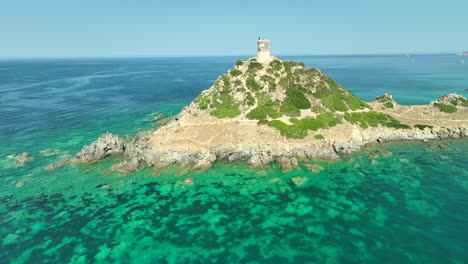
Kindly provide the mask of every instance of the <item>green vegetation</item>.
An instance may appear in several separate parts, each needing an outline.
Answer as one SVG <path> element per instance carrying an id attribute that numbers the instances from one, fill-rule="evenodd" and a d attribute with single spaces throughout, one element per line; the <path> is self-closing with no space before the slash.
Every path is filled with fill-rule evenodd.
<path id="1" fill-rule="evenodd" d="M 220 76 L 220 78 L 223 82 L 224 86 L 224 89 L 226 89 L 230 87 L 231 86 L 229 78 L 226 74 L 224 74 Z M 215 86 L 218 86 L 219 84 L 219 82 L 217 82 L 216 81 Z"/>
<path id="2" fill-rule="evenodd" d="M 368 128 L 368 126 L 377 127 L 379 124 L 384 126 L 396 128 L 409 128 L 409 125 L 401 124 L 398 120 L 391 116 L 383 113 L 372 111 L 367 112 L 351 113 L 345 113 L 344 119 L 348 121 L 353 124 L 359 124 L 361 128 Z"/>
<path id="3" fill-rule="evenodd" d="M 262 93 L 257 93 L 258 106 L 252 110 L 246 115 L 250 119 L 266 119 L 267 117 L 276 118 L 281 117 L 282 115 L 278 110 L 279 107 L 278 102 L 274 102 L 266 95 Z"/>
<path id="4" fill-rule="evenodd" d="M 311 105 L 309 99 L 305 96 L 303 92 L 295 88 L 286 88 L 286 98 L 281 106 L 281 112 L 284 114 L 292 117 L 301 115 L 300 114 L 300 110 L 298 109 L 307 109 L 311 107 Z"/>
<path id="5" fill-rule="evenodd" d="M 231 118 L 237 116 L 241 113 L 239 109 L 236 107 L 228 105 L 219 105 L 221 106 L 216 109 L 211 111 L 210 114 L 210 115 L 218 117 L 218 118 L 231 117 Z"/>
<path id="6" fill-rule="evenodd" d="M 242 61 L 237 61 L 235 65 L 237 66 L 241 66 L 245 63 Z"/>
<path id="7" fill-rule="evenodd" d="M 235 117 L 241 113 L 237 105 L 233 100 L 232 96 L 230 94 L 230 87 L 229 78 L 225 75 L 221 75 L 221 79 L 225 85 L 221 88 L 217 82 L 215 82 L 215 89 L 211 95 L 212 99 L 211 101 L 210 108 L 213 109 L 210 113 L 210 115 L 215 116 L 219 118 L 230 117 Z M 201 105 L 200 104 L 200 109 L 203 109 Z"/>
<path id="8" fill-rule="evenodd" d="M 257 91 L 262 89 L 262 87 L 256 82 L 254 78 L 250 77 L 246 80 L 246 84 L 247 88 L 253 91 Z"/>
<path id="9" fill-rule="evenodd" d="M 274 91 L 276 88 L 276 83 L 274 78 L 270 76 L 266 75 L 262 75 L 260 78 L 260 80 L 268 83 L 269 89 L 270 91 Z"/>
<path id="10" fill-rule="evenodd" d="M 384 105 L 384 107 L 389 108 L 394 108 L 394 101 L 391 96 L 392 95 L 387 94 L 383 94 L 385 95 L 379 96 L 376 99 L 376 100 Z"/>
<path id="11" fill-rule="evenodd" d="M 302 129 L 316 131 L 321 128 L 325 128 L 332 127 L 336 125 L 340 122 L 339 119 L 334 116 L 332 112 L 329 112 L 318 115 L 316 118 L 307 118 L 301 119 L 291 118 L 290 121 Z"/>
<path id="12" fill-rule="evenodd" d="M 275 71 L 279 71 L 281 70 L 283 65 L 282 65 L 281 61 L 277 60 L 272 60 L 274 61 L 270 62 L 269 66 Z"/>
<path id="13" fill-rule="evenodd" d="M 285 101 L 288 103 L 295 105 L 298 109 L 307 109 L 311 107 L 310 101 L 309 100 L 304 94 L 304 93 L 294 88 L 289 88 L 285 91 L 287 96 Z"/>
<path id="14" fill-rule="evenodd" d="M 210 100 L 208 96 L 203 96 L 205 95 L 201 94 L 194 100 L 194 102 L 199 104 L 199 109 L 203 110 L 208 108 L 209 103 L 210 105 Z"/>
<path id="15" fill-rule="evenodd" d="M 283 87 L 287 87 L 289 84 L 289 79 L 285 77 L 282 77 L 280 80 L 279 84 Z"/>
<path id="16" fill-rule="evenodd" d="M 234 80 L 233 84 L 234 82 L 234 85 L 238 86 L 242 86 L 242 81 L 238 79 Z"/>
<path id="17" fill-rule="evenodd" d="M 255 103 L 255 99 L 250 92 L 246 92 L 245 97 L 244 105 L 245 104 L 247 104 L 249 106 L 253 106 Z"/>
<path id="18" fill-rule="evenodd" d="M 413 126 L 420 129 L 421 130 L 425 130 L 423 129 L 428 128 L 432 129 L 433 127 L 434 126 L 427 125 L 416 124 Z"/>
<path id="19" fill-rule="evenodd" d="M 230 75 L 235 77 L 241 75 L 242 73 L 242 71 L 235 69 L 234 69 L 230 71 Z"/>
<path id="20" fill-rule="evenodd" d="M 216 101 L 212 103 L 210 107 L 214 109 L 210 113 L 210 115 L 215 116 L 219 118 L 230 117 L 234 117 L 240 114 L 241 113 L 238 107 L 238 106 L 233 103 L 232 98 L 229 94 L 230 93 L 221 93 Z"/>
<path id="21" fill-rule="evenodd" d="M 291 69 L 296 66 L 299 66 L 306 67 L 304 63 L 297 62 L 291 61 L 283 61 L 283 63 L 282 63 L 285 69 L 285 70 L 287 73 L 291 73 Z"/>
<path id="22" fill-rule="evenodd" d="M 258 106 L 254 109 L 250 111 L 247 115 L 248 118 L 251 119 L 264 119 L 268 117 L 268 116 L 272 118 L 277 118 L 282 116 L 282 114 L 276 110 L 275 109 L 274 105 L 264 105 L 262 106 Z"/>
<path id="23" fill-rule="evenodd" d="M 468 99 L 462 98 L 454 98 L 451 102 L 454 106 L 458 106 L 459 105 L 464 107 L 468 107 Z"/>
<path id="24" fill-rule="evenodd" d="M 394 107 L 393 103 L 389 102 L 385 102 L 387 103 L 384 103 L 384 106 L 387 108 L 393 108 Z"/>
<path id="25" fill-rule="evenodd" d="M 457 111 L 457 110 L 456 106 L 452 105 L 445 104 L 441 103 L 434 103 L 433 105 L 439 109 L 439 111 L 447 113 L 453 113 Z"/>
<path id="26" fill-rule="evenodd" d="M 324 139 L 324 136 L 320 134 L 316 134 L 318 135 L 314 135 L 314 138 L 320 140 L 320 139 Z"/>
<path id="27" fill-rule="evenodd" d="M 353 94 L 349 91 L 339 85 L 329 77 L 326 75 L 324 73 L 322 77 L 324 82 L 319 85 L 316 89 L 316 92 L 312 94 L 315 97 L 321 99 L 323 105 L 329 109 L 335 111 L 340 111 L 344 112 L 349 110 L 347 109 L 356 110 L 360 109 L 371 108 L 368 104 L 358 98 Z"/>
<path id="28" fill-rule="evenodd" d="M 325 109 L 322 107 L 318 105 L 314 105 L 311 107 L 311 111 L 315 113 L 321 113 L 325 112 Z"/>
<path id="29" fill-rule="evenodd" d="M 297 139 L 301 139 L 307 136 L 307 130 L 302 129 L 297 126 L 293 125 L 288 125 L 285 123 L 279 120 L 268 121 L 268 125 L 277 128 L 280 132 L 281 135 L 287 137 L 285 138 Z"/>
<path id="30" fill-rule="evenodd" d="M 252 71 L 259 70 L 263 69 L 263 65 L 261 63 L 255 62 L 251 62 L 248 67 L 248 71 Z"/>
<path id="31" fill-rule="evenodd" d="M 328 128 L 334 126 L 340 122 L 338 118 L 334 117 L 332 113 L 328 112 L 320 115 L 315 118 L 307 118 L 301 119 L 291 118 L 292 125 L 288 125 L 280 120 L 274 120 L 270 121 L 264 120 L 260 120 L 258 124 L 266 124 L 273 127 L 277 128 L 280 132 L 280 134 L 288 138 L 300 139 L 306 137 L 308 130 L 313 130 L 315 131 L 321 128 Z"/>
<path id="32" fill-rule="evenodd" d="M 296 106 L 289 104 L 285 104 L 283 103 L 280 108 L 281 113 L 282 113 L 288 116 L 293 117 L 297 117 L 301 115 L 300 111 Z"/>

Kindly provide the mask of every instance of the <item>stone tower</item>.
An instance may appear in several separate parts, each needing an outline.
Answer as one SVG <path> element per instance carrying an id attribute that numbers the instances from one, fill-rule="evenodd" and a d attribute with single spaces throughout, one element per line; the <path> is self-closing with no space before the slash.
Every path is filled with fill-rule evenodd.
<path id="1" fill-rule="evenodd" d="M 256 57 L 258 62 L 266 63 L 272 60 L 272 56 L 270 54 L 270 40 L 264 39 L 259 39 L 257 42 L 258 48 L 258 52 Z"/>

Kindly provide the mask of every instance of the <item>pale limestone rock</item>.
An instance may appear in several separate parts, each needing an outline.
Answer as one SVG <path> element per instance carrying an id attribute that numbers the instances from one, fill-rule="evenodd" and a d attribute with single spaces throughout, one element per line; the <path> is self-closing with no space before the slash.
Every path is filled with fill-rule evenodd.
<path id="1" fill-rule="evenodd" d="M 72 163 L 90 163 L 95 162 L 109 155 L 123 152 L 124 148 L 123 139 L 117 136 L 110 133 L 106 133 L 100 137 L 95 141 L 89 145 L 83 147 L 83 149 L 72 158 Z"/>

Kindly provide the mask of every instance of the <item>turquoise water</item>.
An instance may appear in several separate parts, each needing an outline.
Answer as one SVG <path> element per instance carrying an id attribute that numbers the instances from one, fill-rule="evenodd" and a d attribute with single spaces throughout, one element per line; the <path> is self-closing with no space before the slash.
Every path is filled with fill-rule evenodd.
<path id="1" fill-rule="evenodd" d="M 60 155 L 71 155 L 107 131 L 123 136 L 156 126 L 143 120 L 162 112 L 168 115 L 175 114 L 235 63 L 238 58 L 195 58 L 76 60 L 28 60 L 0 61 L 0 240 L 0 263 L 355 263 L 468 263 L 468 169 L 467 140 L 433 142 L 437 145 L 446 144 L 450 149 L 432 148 L 431 143 L 407 143 L 376 146 L 337 162 L 302 160 L 300 169 L 284 172 L 275 165 L 265 169 L 250 170 L 241 162 L 230 164 L 219 162 L 208 172 L 189 172 L 175 168 L 157 171 L 150 168 L 130 174 L 107 173 L 119 157 L 112 157 L 93 165 L 66 166 L 54 171 L 44 171 L 45 166 L 60 159 Z M 420 55 L 409 59 L 403 56 L 344 56 L 290 57 L 313 67 L 318 67 L 367 101 L 384 92 L 391 92 L 397 100 L 405 104 L 423 104 L 451 91 L 468 96 L 468 66 L 452 55 Z M 35 159 L 18 169 L 6 155 L 27 151 Z M 379 149 L 391 151 L 391 156 L 380 155 L 374 165 L 366 155 Z M 290 180 L 295 177 L 306 177 L 307 183 L 296 187 Z M 45 149 L 59 149 L 59 155 L 43 156 L 39 151 Z M 193 178 L 194 185 L 183 184 L 186 178 Z M 308 170 L 314 164 L 321 166 L 315 171 Z"/>

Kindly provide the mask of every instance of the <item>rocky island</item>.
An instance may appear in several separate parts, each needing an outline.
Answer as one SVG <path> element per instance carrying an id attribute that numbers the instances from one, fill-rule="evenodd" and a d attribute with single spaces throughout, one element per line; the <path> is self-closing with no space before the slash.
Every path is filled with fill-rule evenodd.
<path id="1" fill-rule="evenodd" d="M 222 160 L 234 161 L 243 159 L 252 167 L 264 167 L 275 161 L 285 169 L 297 167 L 300 158 L 338 160 L 341 155 L 356 152 L 366 146 L 384 142 L 406 140 L 425 140 L 467 137 L 468 133 L 468 99 L 460 95 L 448 94 L 427 105 L 400 106 L 389 93 L 379 96 L 372 103 L 363 101 L 318 69 L 310 68 L 300 62 L 284 61 L 270 55 L 270 41 L 258 40 L 258 53 L 256 57 L 235 63 L 233 68 L 218 78 L 211 87 L 203 92 L 177 115 L 160 120 L 158 129 L 145 131 L 124 139 L 109 133 L 103 135 L 70 159 L 70 163 L 93 163 L 109 155 L 122 154 L 122 162 L 113 166 L 112 171 L 128 172 L 147 166 L 162 168 L 170 166 L 182 166 L 202 170 L 210 168 L 215 161 Z"/>

